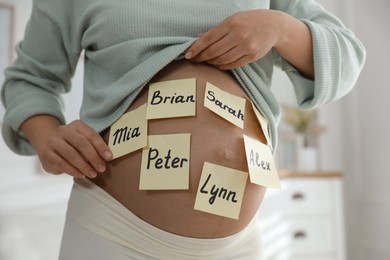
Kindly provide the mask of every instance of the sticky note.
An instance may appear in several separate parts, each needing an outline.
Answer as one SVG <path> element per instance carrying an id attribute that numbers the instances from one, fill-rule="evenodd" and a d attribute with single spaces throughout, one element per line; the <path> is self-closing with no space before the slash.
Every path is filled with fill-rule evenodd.
<path id="1" fill-rule="evenodd" d="M 207 82 L 206 86 L 206 90 L 204 102 L 204 106 L 228 121 L 237 126 L 243 129 L 244 127 L 244 121 L 245 105 L 246 99 L 231 94 L 227 92 L 220 89 L 208 82 Z"/>
<path id="2" fill-rule="evenodd" d="M 213 164 L 208 162 L 204 162 L 202 173 L 197 193 L 194 209 L 234 219 L 238 219 L 239 217 L 241 207 L 248 175 L 248 173 L 225 167 Z"/>
<path id="3" fill-rule="evenodd" d="M 255 184 L 265 186 L 265 187 L 281 189 L 279 177 L 277 172 L 270 147 L 256 140 L 244 135 L 244 141 L 246 153 L 247 162 L 249 171 L 250 181 Z"/>
<path id="4" fill-rule="evenodd" d="M 143 149 L 142 156 L 139 190 L 169 190 L 188 189 L 189 185 L 190 144 L 190 133 L 185 133 L 183 134 L 159 135 L 152 135 L 148 136 L 148 146 Z"/>
<path id="5" fill-rule="evenodd" d="M 270 134 L 268 130 L 268 126 L 269 122 L 257 109 L 253 103 L 251 101 L 252 107 L 259 122 L 262 129 L 264 135 L 267 141 L 267 143 L 271 148 L 272 150 L 272 143 L 270 138 Z"/>
<path id="6" fill-rule="evenodd" d="M 169 118 L 173 117 L 194 116 L 196 113 L 196 78 L 191 78 L 189 79 L 185 79 L 165 81 L 153 83 L 150 84 L 148 92 L 148 100 L 147 117 L 148 119 Z"/>
<path id="7" fill-rule="evenodd" d="M 147 146 L 147 129 L 146 108 L 146 104 L 145 104 L 134 110 L 128 112 L 122 115 L 110 128 L 110 134 L 108 144 L 113 154 L 113 158 L 117 158 L 124 155 Z"/>

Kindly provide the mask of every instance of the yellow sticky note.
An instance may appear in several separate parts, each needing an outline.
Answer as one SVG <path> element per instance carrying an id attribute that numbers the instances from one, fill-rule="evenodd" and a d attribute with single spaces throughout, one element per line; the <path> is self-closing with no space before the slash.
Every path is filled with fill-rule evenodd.
<path id="1" fill-rule="evenodd" d="M 279 189 L 281 188 L 279 177 L 277 172 L 272 153 L 270 147 L 264 144 L 245 135 L 244 136 L 244 141 L 249 172 L 250 177 L 250 181 L 255 184 L 260 185 L 267 187 Z"/>
<path id="2" fill-rule="evenodd" d="M 231 94 L 220 89 L 208 82 L 207 81 L 206 88 L 206 92 L 204 102 L 204 106 L 233 124 L 243 129 L 244 127 L 245 99 Z"/>
<path id="3" fill-rule="evenodd" d="M 113 154 L 113 158 L 116 158 L 142 148 L 147 145 L 147 129 L 146 108 L 146 104 L 145 104 L 136 109 L 126 113 L 119 118 L 110 128 L 110 134 L 108 144 L 111 149 Z"/>
<path id="4" fill-rule="evenodd" d="M 148 99 L 147 118 L 152 119 L 176 117 L 190 116 L 194 116 L 196 112 L 196 79 L 194 78 L 187 79 L 173 80 L 153 83 L 149 85 Z"/>
<path id="5" fill-rule="evenodd" d="M 190 152 L 190 136 L 189 132 L 184 134 L 158 135 L 150 135 L 148 138 L 148 147 L 143 149 L 142 157 L 140 183 L 139 188 L 142 190 L 167 190 L 188 189 L 189 185 L 189 174 Z"/>
<path id="6" fill-rule="evenodd" d="M 271 148 L 272 150 L 272 143 L 270 137 L 269 131 L 268 130 L 268 126 L 269 122 L 257 109 L 253 103 L 251 101 L 252 107 L 258 120 L 260 124 L 265 137 L 266 137 L 267 143 Z"/>
<path id="7" fill-rule="evenodd" d="M 196 199 L 194 209 L 206 212 L 213 214 L 235 219 L 239 218 L 240 211 L 244 194 L 246 184 L 248 176 L 248 173 L 225 167 L 205 162 L 203 168 Z"/>

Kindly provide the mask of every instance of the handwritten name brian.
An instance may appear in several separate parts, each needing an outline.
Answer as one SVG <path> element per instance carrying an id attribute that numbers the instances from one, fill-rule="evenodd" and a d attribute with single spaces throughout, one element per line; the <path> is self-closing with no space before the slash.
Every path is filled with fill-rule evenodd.
<path id="1" fill-rule="evenodd" d="M 171 96 L 162 96 L 160 91 L 158 90 L 154 92 L 150 103 L 152 105 L 158 105 L 162 103 L 164 104 L 168 103 L 169 104 L 191 103 L 195 103 L 195 99 L 194 95 L 182 96 L 184 95 L 177 95 L 177 93 L 175 93 Z"/>

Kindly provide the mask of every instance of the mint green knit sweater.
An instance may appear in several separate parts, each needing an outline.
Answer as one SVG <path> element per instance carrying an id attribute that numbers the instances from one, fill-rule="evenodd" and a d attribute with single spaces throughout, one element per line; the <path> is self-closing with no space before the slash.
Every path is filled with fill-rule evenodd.
<path id="1" fill-rule="evenodd" d="M 365 51 L 363 46 L 341 22 L 312 0 L 198 0 L 194 1 L 176 0 L 153 1 L 147 0 L 34 0 L 32 14 L 27 27 L 24 39 L 17 47 L 17 61 L 5 71 L 5 81 L 2 87 L 1 97 L 6 110 L 2 128 L 3 137 L 10 148 L 19 154 L 34 154 L 34 149 L 19 130 L 20 125 L 29 117 L 38 114 L 49 114 L 55 116 L 64 123 L 62 94 L 71 90 L 70 80 L 74 73 L 81 52 L 85 49 L 85 68 L 84 93 L 80 116 L 82 120 L 99 132 L 111 125 L 127 108 L 150 79 L 161 69 L 175 59 L 181 58 L 184 52 L 194 41 L 196 36 L 219 23 L 227 17 L 237 12 L 256 8 L 275 9 L 286 12 L 307 24 L 313 34 L 315 70 L 315 81 L 306 79 L 292 66 L 282 59 L 276 51 L 272 51 L 260 60 L 233 70 L 233 74 L 256 106 L 269 119 L 271 138 L 275 148 L 277 141 L 276 129 L 280 116 L 279 104 L 270 90 L 273 67 L 276 63 L 286 72 L 293 83 L 299 107 L 312 108 L 341 97 L 351 90 L 356 81 L 365 59 Z"/>

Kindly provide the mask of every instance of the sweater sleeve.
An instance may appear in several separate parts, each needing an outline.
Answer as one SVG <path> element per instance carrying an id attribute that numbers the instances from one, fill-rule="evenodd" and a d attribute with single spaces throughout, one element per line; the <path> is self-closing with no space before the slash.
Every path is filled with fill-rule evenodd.
<path id="1" fill-rule="evenodd" d="M 300 20 L 306 24 L 310 30 L 312 35 L 315 77 L 314 81 L 308 79 L 303 77 L 296 68 L 295 68 L 274 51 L 276 59 L 276 65 L 280 66 L 287 74 L 293 84 L 299 107 L 306 109 L 314 108 L 331 101 L 339 99 L 350 91 L 356 83 L 359 74 L 364 64 L 366 56 L 365 49 L 362 44 L 348 28 L 336 17 L 327 11 L 320 5 L 313 0 L 271 0 L 271 9 L 279 10 L 283 11 Z"/>
<path id="2" fill-rule="evenodd" d="M 2 130 L 3 137 L 10 149 L 19 154 L 30 155 L 35 153 L 34 149 L 19 129 L 21 124 L 31 116 L 41 114 L 47 114 L 55 117 L 64 123 L 63 105 L 61 94 L 70 90 L 70 80 L 75 70 L 79 55 L 76 50 L 75 52 L 64 39 L 63 34 L 66 25 L 59 25 L 58 20 L 45 11 L 47 1 L 34 1 L 33 8 L 29 22 L 26 28 L 23 41 L 17 45 L 16 50 L 17 54 L 17 58 L 14 64 L 5 70 L 5 80 L 1 89 L 1 98 L 6 111 L 3 121 Z"/>

